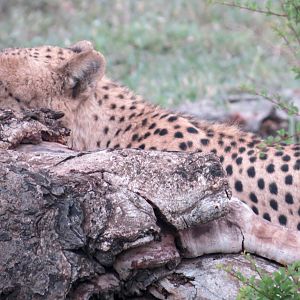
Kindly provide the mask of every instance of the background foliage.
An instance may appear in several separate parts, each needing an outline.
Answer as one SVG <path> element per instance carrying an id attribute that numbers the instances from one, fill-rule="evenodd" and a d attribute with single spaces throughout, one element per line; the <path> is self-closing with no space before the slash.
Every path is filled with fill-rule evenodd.
<path id="1" fill-rule="evenodd" d="M 272 24 L 277 19 L 222 6 L 208 6 L 205 0 L 175 0 L 171 1 L 163 0 L 91 0 L 87 1 L 79 0 L 48 0 L 0 0 L 0 47 L 30 46 L 48 43 L 65 46 L 82 39 L 92 40 L 97 48 L 106 56 L 108 63 L 107 71 L 110 77 L 120 81 L 151 100 L 162 105 L 174 105 L 186 100 L 194 101 L 206 97 L 221 100 L 226 98 L 227 93 L 243 84 L 253 84 L 258 87 L 263 87 L 271 91 L 278 91 L 284 88 L 296 88 L 298 83 L 294 80 L 294 76 L 289 67 L 292 59 L 284 44 L 272 30 Z"/>

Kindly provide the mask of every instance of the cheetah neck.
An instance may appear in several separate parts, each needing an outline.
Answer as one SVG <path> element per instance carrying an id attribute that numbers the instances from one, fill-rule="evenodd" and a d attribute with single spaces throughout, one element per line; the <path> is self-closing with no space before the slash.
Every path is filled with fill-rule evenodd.
<path id="1" fill-rule="evenodd" d="M 135 94 L 127 88 L 114 82 L 107 78 L 103 78 L 97 85 L 95 90 L 90 93 L 88 99 L 83 101 L 77 106 L 71 109 L 71 112 L 67 114 L 67 119 L 66 126 L 72 130 L 72 134 L 70 144 L 71 148 L 79 150 L 93 150 L 101 148 L 143 148 L 141 141 L 146 140 L 140 135 L 136 138 L 138 131 L 145 131 L 146 138 L 153 130 L 153 136 L 162 137 L 167 129 L 175 132 L 176 128 L 171 127 L 181 126 L 176 123 L 180 123 L 188 127 L 198 127 L 200 134 L 203 130 L 205 144 L 205 134 L 212 140 L 212 131 L 219 132 L 223 140 L 229 140 L 238 135 L 242 140 L 249 140 L 253 139 L 253 135 L 240 132 L 237 127 L 200 121 L 192 117 L 172 112 L 147 102 L 140 96 Z M 158 139 L 157 145 L 151 147 L 146 144 L 145 149 L 150 148 L 154 148 L 166 150 L 183 150 L 165 140 L 161 141 Z M 159 124 L 166 124 L 165 128 L 159 132 Z M 171 121 L 176 116 L 177 120 Z M 148 140 L 153 142 L 153 138 Z"/>

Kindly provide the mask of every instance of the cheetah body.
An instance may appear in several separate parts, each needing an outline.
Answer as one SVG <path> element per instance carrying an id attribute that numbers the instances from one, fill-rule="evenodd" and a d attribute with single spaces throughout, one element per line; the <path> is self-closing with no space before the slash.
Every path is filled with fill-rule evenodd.
<path id="1" fill-rule="evenodd" d="M 148 103 L 126 88 L 105 77 L 105 62 L 103 56 L 94 50 L 90 42 L 82 41 L 69 48 L 46 46 L 36 48 L 4 49 L 0 54 L 0 107 L 15 109 L 46 107 L 64 112 L 63 124 L 71 130 L 70 147 L 80 150 L 94 150 L 100 148 L 133 148 L 149 150 L 190 151 L 213 152 L 219 157 L 228 175 L 233 194 L 249 205 L 255 213 L 272 222 L 294 229 L 300 230 L 300 145 L 282 145 L 280 149 L 270 146 L 261 149 L 258 145 L 262 142 L 257 136 L 241 131 L 236 127 L 199 121 L 191 117 L 168 111 Z"/>

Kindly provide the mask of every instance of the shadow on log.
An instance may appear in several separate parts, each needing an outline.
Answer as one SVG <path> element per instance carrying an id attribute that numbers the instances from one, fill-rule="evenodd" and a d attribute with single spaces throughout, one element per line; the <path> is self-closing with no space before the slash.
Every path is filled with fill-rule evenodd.
<path id="1" fill-rule="evenodd" d="M 255 217 L 250 210 L 236 216 L 231 212 L 234 206 L 245 208 L 238 200 L 229 201 L 230 193 L 226 176 L 217 157 L 211 154 L 205 156 L 198 153 L 190 153 L 129 150 L 108 150 L 86 153 L 73 152 L 62 145 L 53 142 L 64 142 L 69 131 L 57 125 L 58 114 L 48 111 L 33 112 L 25 117 L 17 117 L 11 112 L 1 110 L 0 116 L 0 195 L 0 299 L 128 299 L 136 297 L 141 299 L 232 299 L 237 293 L 240 284 L 215 267 L 220 262 L 240 267 L 251 273 L 251 265 L 242 257 L 238 255 L 197 257 L 204 254 L 217 252 L 236 253 L 244 250 L 245 238 L 251 230 L 239 220 L 240 216 Z M 258 265 L 271 272 L 277 267 L 273 264 L 258 258 Z M 295 240 L 284 254 L 295 259 L 291 254 L 298 241 L 295 235 Z M 273 226 L 283 239 L 287 236 L 283 229 Z M 269 224 L 261 220 L 256 224 Z"/>

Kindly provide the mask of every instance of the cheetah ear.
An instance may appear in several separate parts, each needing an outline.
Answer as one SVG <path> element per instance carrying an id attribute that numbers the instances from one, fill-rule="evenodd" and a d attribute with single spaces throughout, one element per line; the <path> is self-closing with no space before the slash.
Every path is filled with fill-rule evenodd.
<path id="1" fill-rule="evenodd" d="M 98 52 L 90 50 L 92 51 L 85 51 L 81 53 L 77 54 L 67 62 L 64 66 L 60 68 L 59 72 L 63 75 L 64 79 L 65 88 L 66 92 L 71 92 L 73 98 L 77 97 L 81 93 L 85 91 L 88 87 L 92 86 L 99 80 L 103 77 L 105 70 L 105 60 L 102 54 Z"/>
<path id="2" fill-rule="evenodd" d="M 69 49 L 76 53 L 80 53 L 84 51 L 93 50 L 94 50 L 92 42 L 85 40 L 81 40 L 83 41 L 80 41 L 70 46 Z"/>

